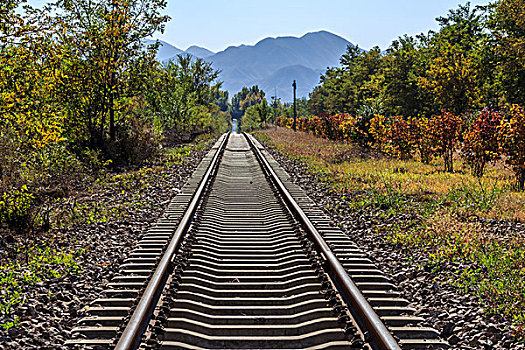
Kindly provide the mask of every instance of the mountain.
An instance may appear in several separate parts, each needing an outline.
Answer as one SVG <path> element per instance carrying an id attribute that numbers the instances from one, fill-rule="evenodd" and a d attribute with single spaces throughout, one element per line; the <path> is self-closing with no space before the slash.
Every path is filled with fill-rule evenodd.
<path id="1" fill-rule="evenodd" d="M 145 39 L 145 43 L 148 45 L 156 44 L 154 43 L 157 41 L 161 44 L 160 45 L 157 54 L 157 60 L 162 61 L 166 60 L 170 58 L 184 53 L 184 51 L 179 49 L 172 45 L 168 43 L 161 40 L 156 40 Z"/>
<path id="2" fill-rule="evenodd" d="M 223 81 L 223 89 L 228 90 L 231 96 L 241 90 L 243 86 L 259 85 L 266 93 L 268 97 L 273 95 L 275 90 L 283 102 L 290 102 L 293 98 L 292 81 L 297 80 L 297 97 L 306 97 L 319 82 L 320 75 L 329 67 L 338 66 L 340 57 L 345 53 L 347 46 L 355 46 L 342 37 L 326 31 L 320 31 L 306 34 L 301 37 L 294 37 L 290 36 L 264 39 L 252 46 L 244 45 L 233 47 L 229 47 L 225 50 L 214 54 L 210 51 L 199 47 L 190 47 L 186 52 L 211 62 L 214 68 L 222 71 L 218 79 Z M 163 51 L 159 50 L 159 59 L 165 60 L 167 50 L 175 47 L 168 44 L 162 47 Z"/>
<path id="3" fill-rule="evenodd" d="M 341 37 L 326 31 L 309 33 L 299 38 L 295 37 L 287 37 L 267 38 L 262 40 L 253 46 L 242 45 L 237 47 L 230 47 L 206 59 L 213 63 L 214 68 L 221 70 L 220 80 L 224 81 L 223 88 L 232 94 L 237 92 L 244 86 L 259 85 L 269 96 L 273 95 L 276 87 L 278 96 L 284 101 L 291 101 L 293 97 L 293 91 L 291 85 L 294 79 L 297 81 L 297 97 L 306 97 L 319 82 L 320 75 L 329 67 L 338 66 L 340 57 L 345 53 L 347 46 L 353 44 Z"/>
<path id="4" fill-rule="evenodd" d="M 215 54 L 211 51 L 205 48 L 204 48 L 197 46 L 191 46 L 184 52 L 199 58 L 206 58 Z"/>
<path id="5" fill-rule="evenodd" d="M 161 40 L 156 40 L 145 39 L 145 43 L 148 45 L 154 44 L 157 41 L 160 43 L 159 49 L 157 53 L 157 60 L 162 61 L 166 61 L 174 58 L 179 55 L 184 54 L 189 54 L 195 57 L 200 58 L 206 58 L 214 54 L 213 52 L 205 48 L 197 46 L 193 46 L 189 47 L 186 51 L 184 51 L 166 42 Z"/>
<path id="6" fill-rule="evenodd" d="M 306 97 L 319 82 L 319 77 L 325 71 L 321 69 L 316 70 L 300 65 L 293 65 L 280 69 L 276 72 L 263 80 L 259 85 L 267 95 L 267 99 L 270 100 L 270 96 L 274 96 L 276 92 L 283 102 L 293 101 L 293 93 L 292 84 L 293 80 L 296 80 L 297 86 L 297 98 Z"/>

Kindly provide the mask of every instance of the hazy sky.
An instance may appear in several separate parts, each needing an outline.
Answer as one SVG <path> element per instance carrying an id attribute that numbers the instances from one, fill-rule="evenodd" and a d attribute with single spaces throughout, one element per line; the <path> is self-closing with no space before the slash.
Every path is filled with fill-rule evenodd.
<path id="1" fill-rule="evenodd" d="M 276 0 L 168 0 L 167 13 L 173 18 L 167 25 L 164 34 L 155 37 L 169 42 L 182 49 L 194 44 L 216 51 L 220 51 L 231 45 L 254 44 L 267 36 L 300 36 L 306 33 L 323 29 L 342 36 L 366 50 L 378 44 L 382 49 L 386 49 L 392 40 L 403 34 L 416 34 L 438 28 L 434 18 L 447 14 L 448 10 L 466 2 L 458 0 Z M 487 4 L 488 0 L 471 0 L 472 5 Z M 29 0 L 30 4 L 39 5 L 47 0 Z"/>

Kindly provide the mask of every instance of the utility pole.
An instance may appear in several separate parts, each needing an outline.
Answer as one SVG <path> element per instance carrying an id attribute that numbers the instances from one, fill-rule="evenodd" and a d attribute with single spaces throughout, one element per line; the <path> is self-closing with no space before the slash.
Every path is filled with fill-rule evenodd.
<path id="1" fill-rule="evenodd" d="M 292 85 L 293 87 L 293 91 L 294 105 L 293 103 L 294 109 L 294 117 L 293 128 L 294 132 L 296 132 L 297 126 L 297 118 L 296 101 L 296 89 L 297 85 L 295 80 L 294 80 Z"/>
<path id="2" fill-rule="evenodd" d="M 271 97 L 274 101 L 274 119 L 275 129 L 277 132 L 277 114 L 278 100 L 277 96 L 276 87 L 275 88 L 275 95 Z"/>

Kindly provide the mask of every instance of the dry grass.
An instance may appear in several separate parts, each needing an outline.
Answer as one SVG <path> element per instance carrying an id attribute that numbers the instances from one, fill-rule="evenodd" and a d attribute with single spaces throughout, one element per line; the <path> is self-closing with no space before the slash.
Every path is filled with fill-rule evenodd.
<path id="1" fill-rule="evenodd" d="M 442 161 L 438 158 L 428 165 L 414 160 L 406 161 L 386 158 L 377 153 L 364 150 L 353 144 L 344 143 L 318 138 L 310 134 L 301 132 L 294 133 L 291 129 L 279 128 L 277 131 L 270 129 L 259 132 L 259 136 L 287 155 L 307 162 L 311 171 L 324 174 L 334 188 L 342 192 L 351 192 L 363 190 L 382 191 L 394 189 L 403 195 L 418 198 L 425 201 L 443 200 L 452 196 L 459 191 L 465 193 L 464 204 L 477 216 L 494 219 L 506 219 L 516 221 L 525 221 L 525 193 L 513 190 L 512 173 L 500 164 L 488 165 L 484 177 L 479 179 L 471 175 L 470 169 L 456 157 L 455 164 L 456 173 L 444 173 Z M 468 201 L 489 202 L 484 205 L 469 206 Z"/>
<path id="2" fill-rule="evenodd" d="M 412 249 L 423 249 L 438 268 L 453 260 L 467 263 L 450 278 L 459 288 L 479 295 L 484 301 L 488 312 L 507 316 L 514 322 L 514 334 L 525 337 L 525 236 L 521 229 L 513 226 L 513 222 L 525 222 L 525 193 L 514 190 L 512 175 L 502 164 L 489 165 L 482 180 L 472 176 L 469 169 L 459 159 L 455 160 L 456 173 L 445 173 L 440 158 L 430 164 L 423 164 L 414 160 L 404 161 L 391 159 L 372 153 L 368 153 L 354 145 L 321 139 L 305 133 L 280 128 L 258 132 L 258 136 L 288 156 L 306 161 L 310 172 L 323 175 L 325 180 L 335 189 L 345 193 L 346 197 L 351 199 L 347 209 L 357 211 L 371 206 L 379 210 L 379 215 L 394 215 L 401 212 L 412 212 L 418 219 L 405 219 L 394 227 L 384 226 L 381 230 L 387 230 L 389 242 L 400 243 Z M 497 223 L 489 224 L 475 218 L 498 219 Z"/>

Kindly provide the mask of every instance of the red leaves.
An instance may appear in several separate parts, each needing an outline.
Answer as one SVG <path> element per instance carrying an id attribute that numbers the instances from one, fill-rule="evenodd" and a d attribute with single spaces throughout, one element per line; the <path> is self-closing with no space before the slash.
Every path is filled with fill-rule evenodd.
<path id="1" fill-rule="evenodd" d="M 523 190 L 525 186 L 525 108 L 518 105 L 507 107 L 503 114 L 504 118 L 499 129 L 499 139 L 500 149 L 503 155 L 505 155 L 505 163 L 511 166 L 516 176 L 518 188 Z"/>
<path id="2" fill-rule="evenodd" d="M 343 141 L 357 141 L 360 134 L 365 133 L 372 139 L 370 146 L 377 148 L 386 153 L 401 159 L 409 159 L 418 150 L 422 162 L 429 163 L 435 153 L 442 154 L 445 165 L 445 171 L 453 172 L 453 155 L 463 137 L 464 143 L 462 150 L 462 155 L 472 167 L 475 176 L 482 176 L 485 165 L 490 162 L 500 159 L 501 155 L 505 155 L 505 161 L 515 172 L 519 188 L 523 189 L 525 185 L 525 108 L 514 105 L 501 112 L 488 109 L 483 109 L 462 136 L 463 120 L 458 116 L 445 111 L 430 119 L 424 117 L 412 118 L 405 118 L 401 116 L 388 117 L 381 115 L 374 116 L 365 126 L 365 131 L 357 123 L 357 119 L 348 114 L 337 114 L 332 116 L 322 117 L 298 118 L 297 124 L 299 130 L 313 133 L 317 136 Z M 281 126 L 291 127 L 294 119 L 279 117 L 277 123 Z"/>
<path id="3" fill-rule="evenodd" d="M 485 108 L 478 115 L 469 128 L 464 137 L 463 156 L 472 167 L 475 176 L 482 177 L 485 165 L 489 162 L 496 160 L 500 158 L 500 152 L 498 138 L 498 133 L 503 119 L 501 113 Z"/>
<path id="4" fill-rule="evenodd" d="M 432 118 L 430 125 L 430 131 L 435 149 L 438 153 L 442 154 L 444 161 L 445 171 L 449 172 L 453 172 L 453 154 L 458 142 L 463 121 L 460 117 L 445 111 L 442 111 L 442 113 Z"/>

